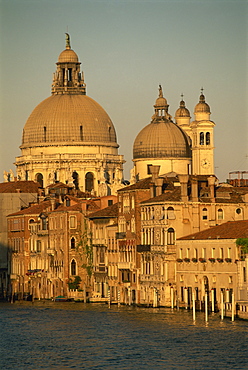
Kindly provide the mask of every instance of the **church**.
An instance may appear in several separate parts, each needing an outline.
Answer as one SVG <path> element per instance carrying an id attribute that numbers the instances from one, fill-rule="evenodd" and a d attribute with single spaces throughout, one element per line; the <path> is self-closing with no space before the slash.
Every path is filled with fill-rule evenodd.
<path id="1" fill-rule="evenodd" d="M 96 101 L 86 95 L 86 85 L 84 79 L 84 74 L 80 69 L 80 63 L 77 55 L 71 47 L 70 36 L 66 33 L 66 48 L 60 53 L 53 78 L 51 96 L 40 103 L 33 111 L 29 117 L 23 129 L 21 148 L 21 155 L 17 157 L 15 162 L 18 180 L 28 180 L 37 181 L 43 189 L 57 181 L 70 185 L 74 185 L 76 189 L 99 196 L 116 194 L 117 190 L 123 187 L 123 165 L 125 161 L 122 155 L 118 153 L 117 137 L 114 125 L 107 113 Z M 160 174 L 172 172 L 181 174 L 214 175 L 214 123 L 210 119 L 210 107 L 205 101 L 205 96 L 201 93 L 199 102 L 195 107 L 195 120 L 191 121 L 189 110 L 185 106 L 184 100 L 180 101 L 180 105 L 175 114 L 175 123 L 168 111 L 169 106 L 166 99 L 163 95 L 162 87 L 159 85 L 159 95 L 155 102 L 154 111 L 150 124 L 143 128 L 134 141 L 133 152 L 134 167 L 131 171 L 131 183 L 150 175 L 149 169 L 151 165 L 160 165 Z"/>
<path id="2" fill-rule="evenodd" d="M 21 146 L 21 156 L 16 158 L 17 180 L 31 180 L 36 181 L 44 188 L 57 181 L 70 185 L 74 185 L 76 189 L 99 196 L 114 194 L 122 186 L 124 157 L 118 154 L 118 145 L 114 126 L 110 118 L 103 108 L 95 101 L 86 95 L 86 85 L 84 81 L 84 74 L 80 70 L 80 63 L 77 54 L 71 49 L 70 38 L 66 33 L 66 48 L 59 54 L 56 71 L 53 76 L 52 89 L 52 95 L 43 101 L 33 110 L 24 127 Z"/>

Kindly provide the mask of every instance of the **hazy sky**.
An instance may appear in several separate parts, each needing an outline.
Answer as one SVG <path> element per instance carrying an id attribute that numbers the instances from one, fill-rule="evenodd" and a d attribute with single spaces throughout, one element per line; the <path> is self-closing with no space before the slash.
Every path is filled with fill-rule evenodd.
<path id="1" fill-rule="evenodd" d="M 49 96 L 53 73 L 56 69 L 57 57 L 65 47 L 65 32 L 70 32 L 72 49 L 78 54 L 84 72 L 88 95 L 98 102 L 107 111 L 115 126 L 120 147 L 119 154 L 124 154 L 126 160 L 125 169 L 125 178 L 129 180 L 129 172 L 132 166 L 132 150 L 134 139 L 141 129 L 150 122 L 153 111 L 153 106 L 158 95 L 158 84 L 162 85 L 164 93 L 169 105 L 169 112 L 173 117 L 179 105 L 181 92 L 193 119 L 194 106 L 198 103 L 201 88 L 203 87 L 206 100 L 212 110 L 211 119 L 216 123 L 215 134 L 215 160 L 216 174 L 220 180 L 226 180 L 230 171 L 241 170 L 248 170 L 248 110 L 247 106 L 248 94 L 247 62 L 248 58 L 248 2 L 244 0 L 196 0 L 171 1 L 163 0 L 132 0 L 128 1 L 108 0 L 0 0 L 0 57 L 1 146 L 0 181 L 3 181 L 3 170 L 15 169 L 14 163 L 15 157 L 21 154 L 20 149 L 22 130 L 27 119 L 36 105 Z"/>

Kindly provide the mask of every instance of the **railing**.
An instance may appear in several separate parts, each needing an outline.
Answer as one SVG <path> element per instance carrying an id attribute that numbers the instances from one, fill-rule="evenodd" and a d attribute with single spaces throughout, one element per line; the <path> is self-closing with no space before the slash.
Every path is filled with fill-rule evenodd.
<path id="1" fill-rule="evenodd" d="M 118 262 L 118 269 L 125 269 L 132 270 L 133 266 L 134 265 L 130 262 Z"/>

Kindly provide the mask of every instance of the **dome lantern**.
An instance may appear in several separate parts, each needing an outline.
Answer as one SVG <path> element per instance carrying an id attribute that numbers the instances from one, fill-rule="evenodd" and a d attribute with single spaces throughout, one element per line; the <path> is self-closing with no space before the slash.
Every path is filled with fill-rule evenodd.
<path id="1" fill-rule="evenodd" d="M 52 95 L 61 94 L 81 94 L 86 95 L 86 85 L 84 82 L 84 76 L 83 72 L 80 72 L 80 63 L 77 54 L 71 48 L 70 41 L 70 37 L 68 33 L 66 33 L 66 48 L 59 54 L 57 65 L 57 69 L 53 76 L 52 91 Z"/>
<path id="2" fill-rule="evenodd" d="M 205 102 L 205 97 L 203 93 L 203 87 L 201 90 L 201 94 L 199 99 L 199 103 L 197 104 L 196 104 L 194 112 L 195 116 L 195 119 L 198 121 L 205 120 L 209 120 L 210 118 L 210 114 L 211 114 L 209 105 Z"/>

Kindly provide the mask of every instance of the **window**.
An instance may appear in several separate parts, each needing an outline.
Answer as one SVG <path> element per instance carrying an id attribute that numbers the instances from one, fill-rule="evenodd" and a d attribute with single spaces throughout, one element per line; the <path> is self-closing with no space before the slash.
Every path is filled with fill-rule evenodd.
<path id="1" fill-rule="evenodd" d="M 37 173 L 35 177 L 36 177 L 36 181 L 39 183 L 41 188 L 43 188 L 43 175 L 41 173 Z"/>
<path id="2" fill-rule="evenodd" d="M 76 189 L 79 189 L 79 176 L 77 172 L 75 170 L 72 174 L 73 182 L 75 186 Z"/>
<path id="3" fill-rule="evenodd" d="M 243 267 L 243 282 L 245 283 L 247 281 L 246 274 L 246 267 Z"/>
<path id="4" fill-rule="evenodd" d="M 203 208 L 202 213 L 202 218 L 203 220 L 207 220 L 208 219 L 207 210 L 206 208 Z"/>
<path id="5" fill-rule="evenodd" d="M 73 236 L 71 239 L 71 249 L 75 249 L 75 239 Z"/>
<path id="6" fill-rule="evenodd" d="M 204 132 L 201 132 L 200 135 L 200 145 L 204 145 Z"/>
<path id="7" fill-rule="evenodd" d="M 36 251 L 40 253 L 41 251 L 41 240 L 37 240 L 36 247 Z"/>
<path id="8" fill-rule="evenodd" d="M 113 200 L 109 199 L 108 202 L 108 206 L 114 205 L 113 204 Z"/>
<path id="9" fill-rule="evenodd" d="M 71 275 L 76 275 L 76 263 L 74 259 L 71 261 Z"/>
<path id="10" fill-rule="evenodd" d="M 76 228 L 76 223 L 77 225 L 76 220 L 76 216 L 70 216 L 69 220 L 70 222 L 70 228 Z"/>
<path id="11" fill-rule="evenodd" d="M 210 134 L 208 131 L 206 134 L 206 145 L 210 145 Z"/>
<path id="12" fill-rule="evenodd" d="M 224 216 L 223 218 L 223 210 L 222 209 L 218 209 L 217 214 L 217 219 L 219 220 L 223 220 Z"/>
<path id="13" fill-rule="evenodd" d="M 83 127 L 81 124 L 80 129 L 80 140 L 83 141 Z"/>
<path id="14" fill-rule="evenodd" d="M 175 243 L 175 232 L 173 228 L 169 228 L 167 232 L 167 244 L 170 245 L 174 245 Z"/>
<path id="15" fill-rule="evenodd" d="M 174 208 L 172 207 L 168 207 L 167 212 L 167 218 L 170 219 L 175 219 L 176 217 L 175 218 Z"/>

